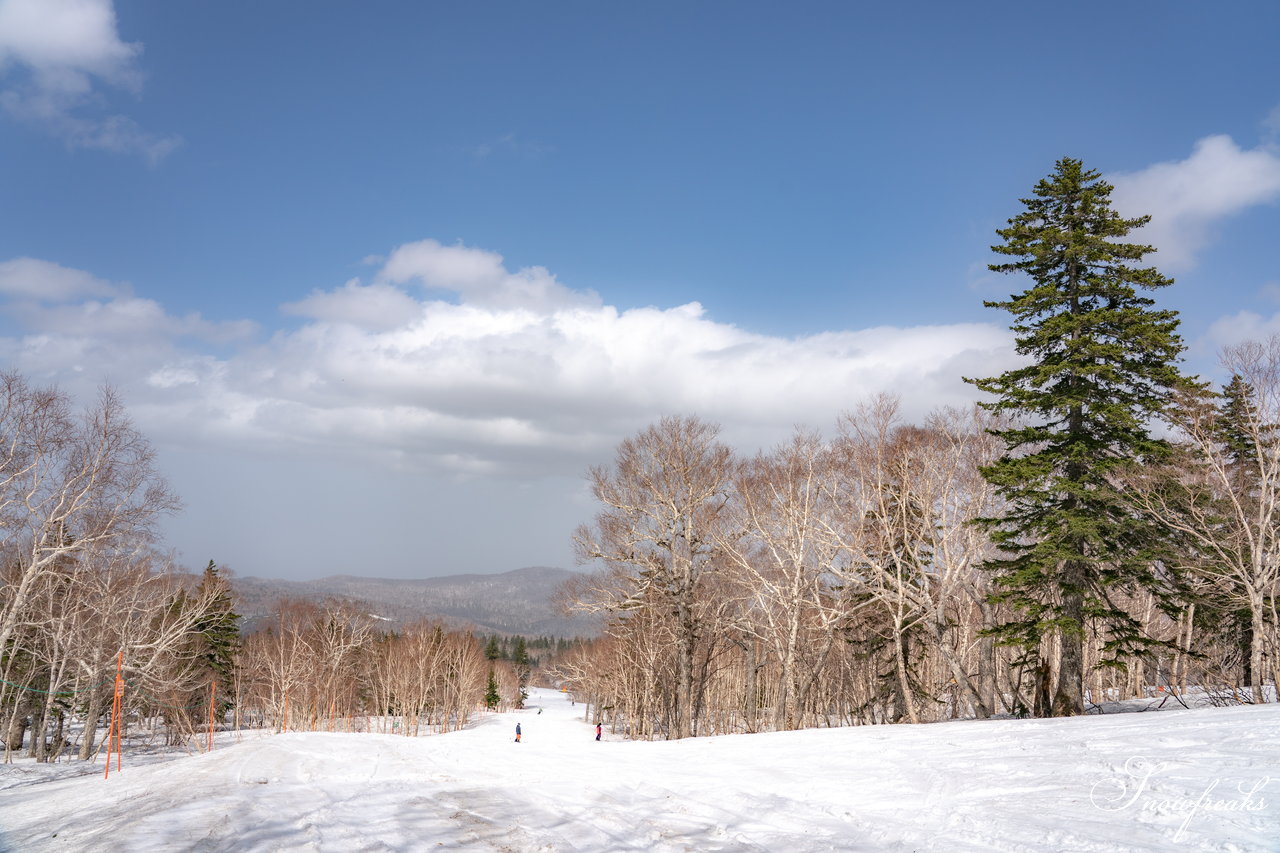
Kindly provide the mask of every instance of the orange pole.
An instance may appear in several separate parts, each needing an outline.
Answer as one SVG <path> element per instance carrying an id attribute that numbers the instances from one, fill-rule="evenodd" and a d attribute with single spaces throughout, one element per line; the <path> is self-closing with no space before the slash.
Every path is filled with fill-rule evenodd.
<path id="1" fill-rule="evenodd" d="M 122 674 L 122 668 L 123 650 L 118 653 L 117 673 L 114 688 L 111 723 L 108 730 L 107 741 L 108 750 L 104 772 L 104 779 L 109 777 L 110 764 L 112 747 L 112 735 L 115 735 L 115 747 L 117 762 L 117 771 L 120 771 L 121 734 L 120 721 L 123 689 Z"/>

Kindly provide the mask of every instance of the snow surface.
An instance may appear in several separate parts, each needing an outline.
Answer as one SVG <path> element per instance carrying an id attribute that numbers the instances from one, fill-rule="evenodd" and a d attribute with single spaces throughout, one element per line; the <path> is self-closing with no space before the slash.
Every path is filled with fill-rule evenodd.
<path id="1" fill-rule="evenodd" d="M 227 732 L 211 754 L 126 755 L 123 770 L 104 781 L 101 764 L 0 765 L 0 851 L 54 851 L 495 851 L 1027 851 L 1280 851 L 1280 705 L 1042 720 L 1011 720 L 846 728 L 658 742 L 594 741 L 594 730 L 558 691 L 535 690 L 525 711 L 484 716 L 467 730 L 418 738 L 376 734 L 300 733 L 246 737 Z M 523 727 L 523 743 L 513 743 L 516 721 Z"/>

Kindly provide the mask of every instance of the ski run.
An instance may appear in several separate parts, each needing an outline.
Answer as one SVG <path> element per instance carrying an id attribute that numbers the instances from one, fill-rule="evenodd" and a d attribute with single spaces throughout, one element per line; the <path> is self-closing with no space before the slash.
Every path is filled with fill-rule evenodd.
<path id="1" fill-rule="evenodd" d="M 0 768 L 0 852 L 15 853 L 222 851 L 757 851 L 983 851 L 1094 851 L 1280 851 L 1280 704 L 1041 720 L 1002 720 L 825 729 L 647 743 L 595 738 L 595 728 L 563 693 L 534 689 L 526 710 L 482 716 L 466 730 L 416 738 L 388 734 L 223 732 L 211 753 L 125 751 L 123 769 L 104 780 L 101 761 L 38 765 L 24 759 Z"/>

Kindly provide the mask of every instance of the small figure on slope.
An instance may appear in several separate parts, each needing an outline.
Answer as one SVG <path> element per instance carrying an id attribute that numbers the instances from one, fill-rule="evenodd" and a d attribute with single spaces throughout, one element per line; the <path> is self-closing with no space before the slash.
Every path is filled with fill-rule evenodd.
<path id="1" fill-rule="evenodd" d="M 517 723 L 515 733 L 515 742 L 521 742 L 521 727 L 520 723 Z"/>
<path id="2" fill-rule="evenodd" d="M 600 742 L 602 731 L 602 725 L 598 722 L 596 726 L 596 731 L 595 740 Z"/>

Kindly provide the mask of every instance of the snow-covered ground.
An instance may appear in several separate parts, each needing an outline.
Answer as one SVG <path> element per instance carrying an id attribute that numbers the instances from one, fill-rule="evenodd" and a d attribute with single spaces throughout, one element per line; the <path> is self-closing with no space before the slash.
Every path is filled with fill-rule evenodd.
<path id="1" fill-rule="evenodd" d="M 594 730 L 561 693 L 538 689 L 526 711 L 486 716 L 468 730 L 420 738 L 372 734 L 299 733 L 224 741 L 211 753 L 130 762 L 104 781 L 101 765 L 0 765 L 0 851 L 166 851 L 771 851 L 1280 851 L 1280 705 L 1047 720 L 997 721 L 850 728 L 656 742 L 594 741 Z M 516 721 L 523 727 L 523 743 L 513 743 Z"/>

